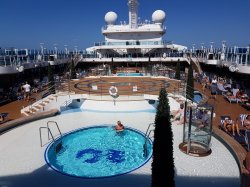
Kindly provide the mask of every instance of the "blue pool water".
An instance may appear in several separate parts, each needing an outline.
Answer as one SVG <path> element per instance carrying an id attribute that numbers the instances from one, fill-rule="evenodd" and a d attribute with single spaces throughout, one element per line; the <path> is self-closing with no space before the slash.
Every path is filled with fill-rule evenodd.
<path id="1" fill-rule="evenodd" d="M 55 143 L 49 145 L 45 153 L 46 162 L 55 170 L 65 174 L 78 177 L 89 178 L 109 177 L 124 174 L 132 171 L 144 165 L 150 158 L 152 154 L 152 142 L 148 140 L 148 156 L 144 158 L 143 149 L 143 145 L 145 142 L 145 136 L 140 132 L 134 129 L 126 128 L 122 133 L 116 133 L 112 126 L 98 126 L 96 127 L 92 127 L 80 129 L 69 133 L 63 136 L 62 141 L 63 147 L 56 155 L 55 150 L 55 146 L 60 142 L 59 138 Z"/>
<path id="2" fill-rule="evenodd" d="M 194 101 L 197 103 L 199 103 L 202 99 L 203 98 L 201 93 L 197 92 L 194 92 Z"/>
<path id="3" fill-rule="evenodd" d="M 141 73 L 117 73 L 117 76 L 143 76 L 143 74 Z"/>

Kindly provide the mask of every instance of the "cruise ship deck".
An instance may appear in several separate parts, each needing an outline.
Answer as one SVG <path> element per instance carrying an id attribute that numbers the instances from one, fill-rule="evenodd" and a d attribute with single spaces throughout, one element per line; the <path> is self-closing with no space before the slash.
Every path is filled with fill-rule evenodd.
<path id="1" fill-rule="evenodd" d="M 59 183 L 54 181 L 60 181 L 59 185 L 72 184 L 76 186 L 112 186 L 118 182 L 125 186 L 130 185 L 130 186 L 137 185 L 150 186 L 151 174 L 151 161 L 139 169 L 125 175 L 103 179 L 82 179 L 66 176 L 51 169 L 46 163 L 44 159 L 44 152 L 48 144 L 40 148 L 39 135 L 39 127 L 44 126 L 49 120 L 57 121 L 63 133 L 80 128 L 95 125 L 108 124 L 112 125 L 118 119 L 122 120 L 127 127 L 133 127 L 145 133 L 148 124 L 154 122 L 154 112 L 148 112 L 155 110 L 140 98 L 133 101 L 123 101 L 121 106 L 117 100 L 115 109 L 112 99 L 103 102 L 104 99 L 98 101 L 90 100 L 86 103 L 84 112 L 67 112 L 63 114 L 28 123 L 3 133 L 0 137 L 2 142 L 1 147 L 3 154 L 1 154 L 2 166 L 0 181 L 2 181 L 1 185 L 16 186 L 22 184 L 25 186 L 39 186 L 36 182 L 39 181 L 40 186 L 51 186 L 58 185 Z M 221 96 L 218 96 L 216 101 L 210 99 L 207 101 L 215 106 L 215 112 L 216 116 L 213 120 L 213 125 L 214 133 L 223 138 L 235 153 L 234 157 L 228 150 L 217 138 L 213 137 L 212 146 L 212 150 L 213 154 L 207 157 L 199 158 L 186 155 L 179 150 L 178 145 L 182 140 L 182 126 L 173 123 L 174 141 L 174 153 L 176 168 L 176 182 L 177 186 L 182 186 L 187 183 L 191 186 L 210 185 L 219 186 L 223 185 L 232 186 L 239 186 L 240 182 L 240 176 L 244 169 L 242 164 L 246 154 L 246 150 L 224 132 L 218 128 L 220 115 L 229 115 L 236 118 L 240 113 L 247 113 L 247 111 L 238 104 L 231 104 Z M 21 107 L 30 104 L 26 101 L 16 101 L 0 107 L 0 112 L 9 112 L 9 121 L 1 125 L 0 129 L 3 129 L 10 125 L 10 126 L 23 119 L 32 118 L 32 116 L 28 117 L 22 117 L 20 113 Z M 47 110 L 58 107 L 60 98 L 57 101 L 53 100 L 46 108 Z M 174 100 L 170 100 L 171 110 L 177 109 L 179 104 Z M 196 82 L 195 86 L 197 90 L 201 89 L 201 85 Z M 83 96 L 72 94 L 70 98 L 78 98 Z M 135 82 L 139 80 L 135 78 L 129 78 Z M 36 180 L 30 180 L 31 175 Z M 52 180 L 43 180 L 43 178 L 48 178 Z M 205 95 L 210 92 L 206 89 Z M 113 77 L 114 82 L 118 77 Z M 64 98 L 62 103 L 69 97 Z M 187 165 L 187 163 L 192 163 L 192 165 Z"/>

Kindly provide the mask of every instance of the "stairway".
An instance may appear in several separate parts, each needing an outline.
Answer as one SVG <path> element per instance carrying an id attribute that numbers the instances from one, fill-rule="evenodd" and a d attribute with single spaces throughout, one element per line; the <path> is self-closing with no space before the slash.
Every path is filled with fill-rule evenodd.
<path id="1" fill-rule="evenodd" d="M 23 114 L 25 116 L 29 116 L 37 113 L 43 111 L 45 106 L 55 100 L 56 100 L 57 95 L 50 95 L 45 98 L 38 101 L 26 107 L 21 110 L 21 114 Z"/>

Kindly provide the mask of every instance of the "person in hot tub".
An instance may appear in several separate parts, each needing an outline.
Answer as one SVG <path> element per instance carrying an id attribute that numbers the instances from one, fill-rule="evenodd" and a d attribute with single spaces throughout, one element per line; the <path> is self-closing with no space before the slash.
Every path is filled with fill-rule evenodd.
<path id="1" fill-rule="evenodd" d="M 122 125 L 121 121 L 117 121 L 117 125 L 115 127 L 116 132 L 122 132 L 125 128 L 123 124 Z"/>

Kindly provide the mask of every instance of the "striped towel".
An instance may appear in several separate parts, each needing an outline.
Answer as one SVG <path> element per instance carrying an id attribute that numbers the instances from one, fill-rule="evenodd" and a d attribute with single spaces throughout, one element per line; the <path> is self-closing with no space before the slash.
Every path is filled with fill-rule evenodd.
<path id="1" fill-rule="evenodd" d="M 250 114 L 240 114 L 241 125 L 243 126 L 244 120 L 246 120 L 247 116 L 250 115 Z"/>

